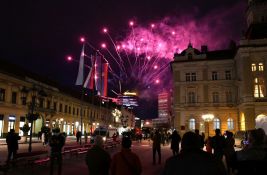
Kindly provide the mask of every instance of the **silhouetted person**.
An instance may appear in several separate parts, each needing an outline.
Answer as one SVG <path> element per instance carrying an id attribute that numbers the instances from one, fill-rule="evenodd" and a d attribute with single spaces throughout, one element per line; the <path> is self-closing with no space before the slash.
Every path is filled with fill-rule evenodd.
<path id="1" fill-rule="evenodd" d="M 230 173 L 232 171 L 233 165 L 235 158 L 234 159 L 235 153 L 235 148 L 234 150 L 235 141 L 233 137 L 233 133 L 229 131 L 226 131 L 226 135 L 225 144 L 224 153 L 226 160 L 228 173 Z"/>
<path id="2" fill-rule="evenodd" d="M 19 147 L 18 146 L 18 140 L 22 139 L 21 138 L 17 133 L 16 134 L 14 129 L 10 129 L 10 133 L 9 131 L 6 137 L 6 141 L 8 149 L 7 165 L 11 159 L 11 156 L 13 160 L 17 158 L 16 157 L 17 151 Z"/>
<path id="3" fill-rule="evenodd" d="M 122 148 L 120 152 L 116 153 L 113 157 L 111 165 L 111 174 L 114 175 L 140 175 L 142 171 L 141 163 L 139 158 L 136 154 L 132 152 L 130 148 L 132 143 L 129 137 L 123 137 L 122 140 Z"/>
<path id="4" fill-rule="evenodd" d="M 57 160 L 58 166 L 58 175 L 61 175 L 62 167 L 62 147 L 64 146 L 65 142 L 65 138 L 61 133 L 60 135 L 60 130 L 59 128 L 55 128 L 53 131 L 53 135 L 51 137 L 49 141 L 49 144 L 51 148 L 50 163 L 50 175 L 53 175 L 53 169 L 55 161 L 56 160 Z"/>
<path id="5" fill-rule="evenodd" d="M 81 138 L 82 134 L 79 130 L 76 134 L 76 142 L 79 143 Z"/>
<path id="6" fill-rule="evenodd" d="M 211 143 L 213 150 L 214 148 L 214 156 L 218 159 L 222 160 L 223 154 L 224 154 L 225 140 L 224 136 L 221 135 L 221 133 L 220 129 L 216 129 L 215 132 L 215 136 L 212 137 L 212 145 Z"/>
<path id="7" fill-rule="evenodd" d="M 156 162 L 156 151 L 158 154 L 158 162 L 160 165 L 161 161 L 161 135 L 157 129 L 153 136 L 152 141 L 153 139 L 153 164 L 157 163 Z"/>
<path id="8" fill-rule="evenodd" d="M 195 133 L 198 135 L 200 142 L 200 148 L 203 149 L 204 145 L 204 141 L 205 137 L 202 137 L 204 136 L 199 134 L 199 130 L 197 129 L 195 129 Z"/>
<path id="9" fill-rule="evenodd" d="M 109 169 L 111 161 L 111 158 L 108 152 L 106 152 L 103 148 L 103 140 L 102 136 L 98 135 L 95 137 L 94 146 L 90 149 L 88 151 L 85 160 L 88 167 L 89 173 L 91 175 L 108 175 L 109 173 Z"/>
<path id="10" fill-rule="evenodd" d="M 170 137 L 171 141 L 171 148 L 174 156 L 177 155 L 178 155 L 179 151 L 179 144 L 181 140 L 181 138 L 177 131 L 175 129 Z"/>
<path id="11" fill-rule="evenodd" d="M 213 155 L 206 152 L 200 149 L 200 145 L 198 135 L 192 132 L 188 132 L 183 135 L 183 137 L 181 143 L 181 150 L 179 154 L 168 159 L 167 159 L 162 175 L 225 175 L 227 174 L 224 166 L 221 160 L 216 159 Z"/>

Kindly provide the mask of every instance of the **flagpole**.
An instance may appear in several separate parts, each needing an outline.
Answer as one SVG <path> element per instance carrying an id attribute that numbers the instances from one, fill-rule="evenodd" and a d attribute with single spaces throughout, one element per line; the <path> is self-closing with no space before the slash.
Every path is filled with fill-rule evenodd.
<path id="1" fill-rule="evenodd" d="M 81 109 L 80 114 L 81 128 L 81 137 L 84 133 L 83 132 L 83 107 L 84 93 L 84 89 L 82 85 L 81 96 Z M 82 140 L 80 137 L 80 145 L 82 145 Z"/>
<path id="2" fill-rule="evenodd" d="M 77 77 L 75 85 L 81 85 L 82 89 L 81 96 L 81 106 L 80 115 L 81 125 L 80 123 L 81 127 L 81 137 L 83 134 L 83 122 L 82 124 L 83 118 L 83 96 L 84 92 L 83 88 L 84 78 L 84 66 L 85 68 L 84 59 L 84 55 L 85 55 L 84 53 L 85 43 L 83 43 L 82 51 L 80 57 L 79 64 L 79 68 Z M 80 137 L 80 145 L 82 144 L 82 140 Z M 79 128 L 78 129 L 79 131 Z"/>

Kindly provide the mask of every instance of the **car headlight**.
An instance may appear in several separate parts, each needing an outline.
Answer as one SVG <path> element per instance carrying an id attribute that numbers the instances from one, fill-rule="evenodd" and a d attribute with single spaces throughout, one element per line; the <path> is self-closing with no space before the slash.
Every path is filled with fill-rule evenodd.
<path id="1" fill-rule="evenodd" d="M 103 137 L 103 141 L 106 141 L 106 137 Z"/>

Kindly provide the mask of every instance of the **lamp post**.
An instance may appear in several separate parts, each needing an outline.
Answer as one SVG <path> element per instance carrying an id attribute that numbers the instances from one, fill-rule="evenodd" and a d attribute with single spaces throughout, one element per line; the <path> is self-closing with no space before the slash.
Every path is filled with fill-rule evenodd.
<path id="1" fill-rule="evenodd" d="M 24 86 L 22 90 L 21 89 L 22 99 L 26 99 L 29 92 L 31 93 L 31 97 L 32 99 L 30 103 L 29 101 L 29 111 L 27 115 L 26 116 L 27 120 L 29 121 L 31 125 L 30 130 L 30 135 L 29 146 L 28 151 L 31 152 L 32 150 L 32 135 L 33 121 L 37 120 L 39 116 L 39 115 L 36 111 L 36 109 L 38 106 L 37 102 L 38 92 L 37 88 L 34 86 L 30 89 L 26 89 Z"/>
<path id="2" fill-rule="evenodd" d="M 204 114 L 203 113 L 202 118 L 205 122 L 207 122 L 208 138 L 209 136 L 209 122 L 213 120 L 214 119 L 214 115 L 212 114 Z"/>

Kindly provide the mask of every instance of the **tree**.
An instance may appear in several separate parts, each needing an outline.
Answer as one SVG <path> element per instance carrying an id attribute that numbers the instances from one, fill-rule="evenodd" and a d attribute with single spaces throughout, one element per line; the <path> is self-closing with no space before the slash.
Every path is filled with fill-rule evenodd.
<path id="1" fill-rule="evenodd" d="M 29 130 L 30 132 L 30 128 L 28 124 L 29 123 L 25 123 L 22 128 L 21 126 L 20 129 L 21 130 L 23 131 L 23 135 L 25 138 L 25 142 L 27 142 L 27 137 Z"/>

